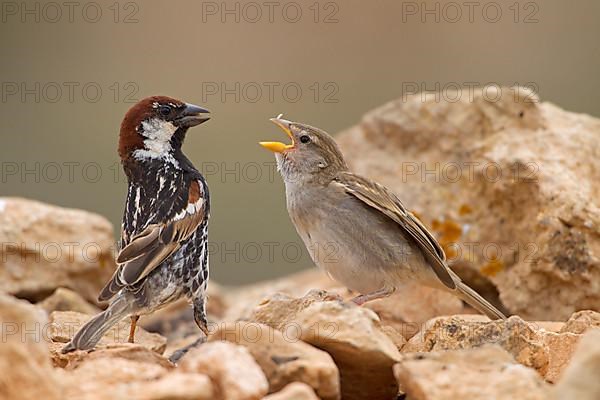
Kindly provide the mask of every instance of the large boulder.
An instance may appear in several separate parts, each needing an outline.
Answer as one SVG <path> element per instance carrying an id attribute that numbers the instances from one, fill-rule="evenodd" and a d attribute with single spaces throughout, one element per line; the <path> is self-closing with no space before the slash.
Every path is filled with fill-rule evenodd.
<path id="1" fill-rule="evenodd" d="M 394 328 L 398 332 L 405 338 L 409 339 L 420 330 L 423 324 L 430 319 L 437 316 L 461 314 L 465 311 L 462 301 L 453 295 L 443 291 L 426 287 L 412 283 L 408 283 L 394 294 L 386 298 L 370 301 L 363 306 L 376 312 L 381 319 L 382 323 Z"/>
<path id="2" fill-rule="evenodd" d="M 485 321 L 482 317 L 462 316 L 440 317 L 428 321 L 420 332 L 409 340 L 407 344 L 401 349 L 403 353 L 417 353 L 476 348 L 490 344 L 496 344 L 512 355 L 517 362 L 537 370 L 539 374 L 549 382 L 556 382 L 569 362 L 581 335 L 570 332 L 554 332 L 544 328 L 545 323 L 527 322 L 516 316 L 511 317 L 507 320 Z"/>
<path id="3" fill-rule="evenodd" d="M 282 332 L 263 324 L 241 321 L 234 323 L 223 323 L 218 325 L 215 331 L 210 337 L 209 341 L 224 340 L 242 345 L 247 348 L 253 357 L 262 369 L 269 382 L 269 393 L 278 392 L 291 382 L 302 382 L 308 385 L 322 400 L 340 400 L 340 379 L 337 367 L 329 354 L 295 338 L 285 336 Z"/>
<path id="4" fill-rule="evenodd" d="M 295 382 L 288 385 L 280 391 L 271 395 L 265 397 L 264 400 L 319 400 L 319 399 L 311 388 L 311 387 L 305 384 L 297 382 Z"/>
<path id="5" fill-rule="evenodd" d="M 589 116 L 567 112 L 549 103 L 540 103 L 534 94 L 521 88 L 495 90 L 489 88 L 484 92 L 464 93 L 460 96 L 418 93 L 390 102 L 366 114 L 359 124 L 336 137 L 352 171 L 379 181 L 398 194 L 408 208 L 415 211 L 438 236 L 454 268 L 475 287 L 487 294 L 486 278 L 494 284 L 504 305 L 513 313 L 529 319 L 548 320 L 566 319 L 575 311 L 582 309 L 600 309 L 600 210 L 597 200 L 600 196 L 600 146 L 600 120 Z"/>
<path id="6" fill-rule="evenodd" d="M 75 334 L 92 316 L 72 311 L 55 311 L 50 314 L 48 327 L 45 331 L 44 339 L 49 343 L 50 351 L 54 365 L 60 367 L 65 367 L 79 360 L 87 354 L 87 351 L 76 351 L 65 354 L 61 352 L 62 348 L 70 341 Z M 130 328 L 130 320 L 127 318 L 118 323 L 106 332 L 97 344 L 95 350 L 111 347 L 119 347 L 129 345 L 128 340 Z M 135 335 L 135 341 L 136 345 L 140 345 L 158 354 L 163 354 L 166 348 L 166 339 L 159 334 L 146 332 L 143 328 L 137 327 Z"/>
<path id="7" fill-rule="evenodd" d="M 49 314 L 55 311 L 73 311 L 85 314 L 94 315 L 101 311 L 100 309 L 94 305 L 88 302 L 76 292 L 65 288 L 59 288 L 54 291 L 54 293 L 37 304 L 37 305 L 45 310 Z"/>
<path id="8" fill-rule="evenodd" d="M 78 293 L 89 301 L 95 302 L 98 294 L 115 269 L 113 227 L 104 217 L 82 210 L 69 209 L 20 198 L 0 198 L 0 290 L 22 298 L 35 301 L 43 299 L 60 287 L 66 287 Z"/>
<path id="9" fill-rule="evenodd" d="M 208 375 L 223 400 L 259 400 L 268 393 L 268 381 L 260 368 L 245 347 L 227 342 L 211 342 L 192 349 L 184 356 L 179 365 L 178 369 L 182 372 L 196 374 L 198 373 Z"/>
<path id="10" fill-rule="evenodd" d="M 560 332 L 569 332 L 577 334 L 585 333 L 588 329 L 595 328 L 600 328 L 600 313 L 594 311 L 588 310 L 584 310 L 575 313 L 569 318 L 565 324 L 561 327 Z"/>
<path id="11" fill-rule="evenodd" d="M 281 293 L 289 295 L 293 297 L 301 297 L 311 290 L 315 289 L 326 290 L 331 293 L 335 292 L 340 295 L 345 294 L 347 290 L 331 279 L 323 270 L 316 268 L 311 268 L 306 270 L 291 274 L 287 276 L 257 283 L 234 288 L 228 292 L 228 308 L 223 319 L 230 321 L 240 319 L 247 319 L 253 312 L 256 306 L 264 299 L 271 296 L 275 293 Z"/>
<path id="12" fill-rule="evenodd" d="M 352 303 L 343 302 L 336 296 L 323 291 L 311 291 L 306 296 L 297 298 L 282 294 L 276 294 L 264 300 L 254 311 L 249 320 L 270 326 L 282 332 L 288 340 L 301 340 L 329 353 L 339 368 L 341 383 L 342 398 L 346 400 L 360 399 L 385 400 L 392 398 L 397 394 L 398 388 L 392 373 L 392 366 L 401 358 L 395 342 L 385 332 L 376 314 L 367 308 L 359 307 Z"/>
<path id="13" fill-rule="evenodd" d="M 515 362 L 509 353 L 498 346 L 491 345 L 475 349 L 438 352 L 423 354 L 407 354 L 394 368 L 394 372 L 402 389 L 410 400 L 453 400 L 457 399 L 486 400 L 490 399 L 499 400 L 546 400 L 549 395 L 549 386 L 534 371 Z"/>
<path id="14" fill-rule="evenodd" d="M 2 343 L 0 347 L 0 398 L 15 400 L 58 400 L 64 398 L 62 387 L 52 367 L 47 345 L 43 338 L 44 332 L 47 326 L 47 318 L 44 312 L 22 300 L 18 300 L 5 294 L 0 293 L 0 321 L 2 336 Z"/>
<path id="15" fill-rule="evenodd" d="M 100 400 L 121 399 L 144 400 L 203 400 L 220 399 L 216 395 L 216 391 L 209 377 L 203 374 L 179 372 L 164 359 L 155 353 L 141 346 L 131 346 L 112 350 L 104 349 L 93 352 L 88 357 L 64 370 L 60 370 L 60 379 L 65 388 L 65 398 L 85 400 Z"/>
<path id="16" fill-rule="evenodd" d="M 586 332 L 584 336 L 578 345 L 576 351 L 570 364 L 565 371 L 563 376 L 555 388 L 555 400 L 567 399 L 588 400 L 596 400 L 600 398 L 600 381 L 598 378 L 600 375 L 600 329 L 594 328 Z"/>

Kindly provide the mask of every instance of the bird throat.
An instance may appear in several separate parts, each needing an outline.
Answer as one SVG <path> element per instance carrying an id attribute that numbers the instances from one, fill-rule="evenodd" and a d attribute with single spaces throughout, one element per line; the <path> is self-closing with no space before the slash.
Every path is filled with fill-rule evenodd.
<path id="1" fill-rule="evenodd" d="M 143 142 L 144 148 L 134 151 L 133 155 L 137 160 L 152 159 L 163 159 L 169 162 L 176 162 L 173 156 L 173 148 L 171 140 L 178 128 L 170 122 L 158 119 L 150 119 L 150 120 L 142 122 L 141 129 L 139 133 L 144 138 Z"/>

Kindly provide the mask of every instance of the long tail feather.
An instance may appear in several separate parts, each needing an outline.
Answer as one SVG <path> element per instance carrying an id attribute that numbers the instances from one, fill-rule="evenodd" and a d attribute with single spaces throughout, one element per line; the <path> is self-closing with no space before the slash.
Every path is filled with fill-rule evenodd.
<path id="1" fill-rule="evenodd" d="M 110 305 L 107 309 L 94 317 L 83 326 L 74 336 L 71 340 L 60 352 L 67 353 L 74 350 L 87 350 L 93 348 L 107 331 L 118 322 L 130 314 L 130 307 L 128 302 L 125 298 L 121 297 L 116 299 Z"/>
<path id="2" fill-rule="evenodd" d="M 506 319 L 505 315 L 476 292 L 464 283 L 461 281 L 456 281 L 456 288 L 458 292 L 459 297 L 465 301 L 474 308 L 488 316 L 491 320 L 498 319 Z"/>

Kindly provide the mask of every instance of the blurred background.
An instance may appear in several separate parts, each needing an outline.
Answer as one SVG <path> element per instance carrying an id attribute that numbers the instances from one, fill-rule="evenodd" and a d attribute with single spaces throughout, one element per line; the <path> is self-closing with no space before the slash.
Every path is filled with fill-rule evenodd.
<path id="1" fill-rule="evenodd" d="M 164 94 L 204 106 L 212 111 L 212 121 L 190 131 L 183 151 L 206 175 L 212 194 L 211 247 L 211 277 L 222 284 L 239 284 L 276 276 L 313 266 L 287 215 L 283 185 L 275 169 L 273 155 L 256 145 L 259 140 L 278 140 L 284 137 L 267 119 L 283 112 L 288 119 L 303 121 L 335 133 L 359 122 L 365 112 L 416 88 L 431 91 L 458 86 L 521 85 L 532 87 L 544 101 L 553 102 L 568 110 L 600 116 L 600 44 L 600 3 L 593 0 L 570 2 L 559 0 L 477 2 L 320 0 L 256 2 L 168 1 L 108 1 L 88 2 L 3 2 L 0 29 L 1 52 L 0 171 L 1 196 L 20 196 L 100 213 L 114 224 L 117 236 L 127 187 L 116 152 L 120 121 L 133 102 L 150 95 Z"/>

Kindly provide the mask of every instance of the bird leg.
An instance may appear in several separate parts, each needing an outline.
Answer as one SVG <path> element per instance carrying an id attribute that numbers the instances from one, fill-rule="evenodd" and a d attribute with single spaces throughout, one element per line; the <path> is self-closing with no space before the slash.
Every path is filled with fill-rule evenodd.
<path id="1" fill-rule="evenodd" d="M 369 293 L 360 295 L 352 299 L 351 301 L 360 306 L 361 306 L 367 302 L 377 299 L 383 298 L 387 297 L 391 295 L 395 292 L 395 288 L 385 288 Z"/>
<path id="2" fill-rule="evenodd" d="M 134 338 L 136 327 L 137 322 L 139 318 L 140 317 L 136 315 L 129 317 L 131 318 L 131 322 L 129 335 L 128 342 L 130 343 L 134 343 Z"/>

